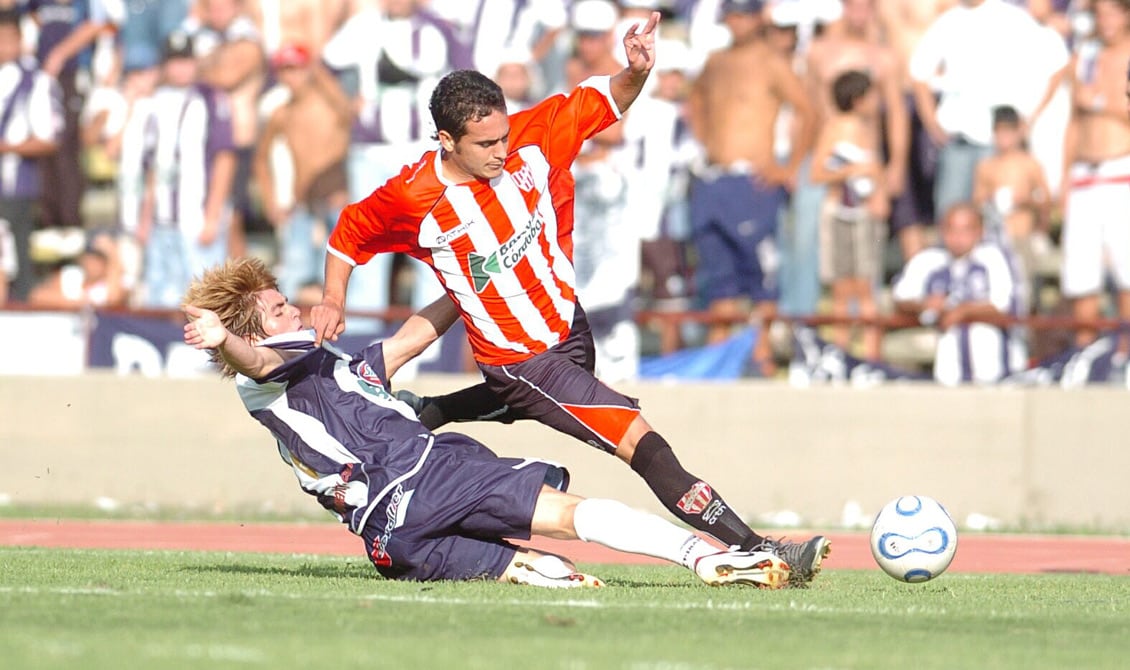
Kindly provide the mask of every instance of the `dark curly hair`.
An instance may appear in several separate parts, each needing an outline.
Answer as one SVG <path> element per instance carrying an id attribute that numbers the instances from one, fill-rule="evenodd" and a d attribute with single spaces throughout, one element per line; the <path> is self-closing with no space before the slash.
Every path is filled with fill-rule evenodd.
<path id="1" fill-rule="evenodd" d="M 477 121 L 496 111 L 506 112 L 506 104 L 501 88 L 493 81 L 484 75 L 474 70 L 457 70 L 443 77 L 430 96 L 429 108 L 437 131 L 445 131 L 456 141 L 466 134 L 466 123 Z"/>

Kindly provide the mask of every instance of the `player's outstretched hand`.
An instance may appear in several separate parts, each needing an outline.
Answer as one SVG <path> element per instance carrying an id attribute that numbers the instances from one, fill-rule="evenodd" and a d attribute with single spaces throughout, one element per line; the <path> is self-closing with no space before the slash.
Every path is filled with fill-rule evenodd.
<path id="1" fill-rule="evenodd" d="M 344 314 L 341 306 L 335 303 L 322 301 L 322 303 L 312 308 L 310 315 L 315 337 L 315 344 L 319 347 L 324 340 L 336 341 L 345 328 Z"/>
<path id="2" fill-rule="evenodd" d="M 228 331 L 214 312 L 190 305 L 184 305 L 183 310 L 190 321 L 184 326 L 184 339 L 185 343 L 198 349 L 212 349 L 220 347 L 228 337 Z"/>
<path id="3" fill-rule="evenodd" d="M 632 25 L 625 34 L 623 40 L 628 62 L 628 66 L 633 72 L 640 73 L 650 72 L 655 62 L 655 40 L 658 23 L 661 17 L 660 12 L 652 12 L 647 23 L 641 29 L 638 23 Z"/>

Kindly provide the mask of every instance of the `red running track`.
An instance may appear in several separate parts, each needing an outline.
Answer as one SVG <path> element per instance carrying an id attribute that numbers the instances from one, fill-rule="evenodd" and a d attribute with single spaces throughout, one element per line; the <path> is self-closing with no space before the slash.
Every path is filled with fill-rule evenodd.
<path id="1" fill-rule="evenodd" d="M 0 546 L 289 553 L 363 556 L 361 540 L 339 525 L 328 524 L 198 523 L 114 521 L 38 520 L 0 520 Z M 972 573 L 1075 573 L 1130 574 L 1130 538 L 1078 536 L 961 534 L 959 548 L 950 571 Z M 662 561 L 617 552 L 590 543 L 537 539 L 530 546 L 557 553 L 581 562 L 654 564 Z M 866 533 L 829 532 L 834 549 L 824 564 L 826 569 L 874 569 Z M 808 530 L 789 533 L 797 539 L 808 536 Z"/>

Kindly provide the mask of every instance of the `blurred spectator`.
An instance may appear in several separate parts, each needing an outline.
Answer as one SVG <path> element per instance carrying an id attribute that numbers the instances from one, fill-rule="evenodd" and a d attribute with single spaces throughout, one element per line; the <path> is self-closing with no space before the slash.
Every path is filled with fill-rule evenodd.
<path id="1" fill-rule="evenodd" d="M 513 114 L 523 110 L 533 105 L 537 99 L 534 93 L 534 65 L 532 57 L 528 51 L 517 49 L 511 49 L 500 56 L 494 79 L 501 89 L 506 100 L 508 114 Z"/>
<path id="2" fill-rule="evenodd" d="M 628 210 L 629 175 L 640 170 L 639 130 L 634 124 L 637 110 L 631 109 L 622 119 L 585 142 L 572 167 L 576 190 L 573 237 L 573 258 L 578 296 L 585 306 L 596 350 L 596 370 L 602 379 L 613 381 L 634 377 L 638 369 L 639 334 L 634 319 L 633 300 L 640 273 L 640 220 Z M 608 0 L 579 0 L 572 7 L 571 24 L 576 41 L 574 55 L 566 64 L 567 86 L 571 89 L 592 76 L 615 74 L 623 67 L 613 52 L 622 37 L 613 33 L 619 18 L 618 7 Z"/>
<path id="3" fill-rule="evenodd" d="M 119 55 L 121 72 L 127 80 L 133 72 L 154 72 L 159 68 L 164 42 L 168 35 L 181 26 L 189 12 L 191 0 L 128 0 L 125 4 L 126 13 L 118 32 Z"/>
<path id="4" fill-rule="evenodd" d="M 15 242 L 11 229 L 10 223 L 5 219 L 0 219 L 0 307 L 4 306 L 8 300 L 10 282 L 14 279 L 19 268 Z"/>
<path id="5" fill-rule="evenodd" d="M 908 261 L 893 287 L 893 296 L 898 311 L 918 317 L 923 326 L 937 328 L 940 332 L 935 355 L 934 377 L 937 382 L 952 386 L 967 383 L 993 383 L 1026 366 L 1024 343 L 1000 321 L 1005 317 L 1014 316 L 1018 299 L 1016 283 L 1006 254 L 999 245 L 983 239 L 983 225 L 979 209 L 971 203 L 958 203 L 945 213 L 940 224 L 941 247 L 926 248 Z"/>
<path id="6" fill-rule="evenodd" d="M 978 164 L 975 177 L 974 202 L 981 208 L 986 219 L 989 239 L 994 239 L 1013 252 L 1019 265 L 1017 274 L 1022 281 L 1021 289 L 1023 313 L 1034 303 L 1034 275 L 1038 259 L 1049 252 L 1051 243 L 1047 233 L 1050 204 L 1049 189 L 1041 165 L 1024 146 L 1023 131 L 1019 114 L 1012 107 L 999 107 L 993 111 L 994 154 Z"/>
<path id="7" fill-rule="evenodd" d="M 322 54 L 327 65 L 339 74 L 346 94 L 352 98 L 356 114 L 347 156 L 347 175 L 350 201 L 359 201 L 435 145 L 428 105 L 430 95 L 440 77 L 451 68 L 449 28 L 430 14 L 422 11 L 420 0 L 386 0 L 382 10 L 370 6 L 353 14 L 327 44 Z M 390 305 L 393 255 L 381 254 L 359 269 L 349 292 L 349 309 L 384 310 Z M 411 300 L 414 306 L 424 307 L 442 291 L 430 270 L 416 259 L 410 259 L 414 281 Z M 363 322 L 353 319 L 353 327 Z"/>
<path id="8" fill-rule="evenodd" d="M 261 32 L 261 44 L 266 53 L 275 54 L 286 45 L 303 44 L 315 57 L 319 57 L 325 44 L 347 19 L 351 13 L 351 0 L 248 0 L 248 14 L 254 18 Z"/>
<path id="9" fill-rule="evenodd" d="M 222 263 L 227 256 L 227 236 L 231 218 L 230 195 L 236 172 L 236 157 L 231 114 L 226 95 L 199 81 L 193 39 L 188 33 L 174 32 L 167 38 L 162 69 L 162 82 L 154 94 L 153 111 L 148 122 L 146 156 L 148 189 L 141 217 L 138 238 L 144 245 L 144 305 L 152 307 L 176 308 L 192 277 L 207 268 Z"/>
<path id="10" fill-rule="evenodd" d="M 541 0 L 533 3 L 528 0 L 450 0 L 443 2 L 432 0 L 431 6 L 439 15 L 463 25 L 471 53 L 471 62 L 468 66 L 485 73 L 495 72 L 503 63 L 503 59 L 515 52 L 529 52 L 529 61 L 538 71 L 534 81 L 538 86 L 530 95 L 539 100 L 544 94 L 564 87 L 563 60 L 558 54 L 557 43 L 562 37 L 568 22 L 568 3 L 563 0 Z"/>
<path id="11" fill-rule="evenodd" d="M 1065 136 L 1071 113 L 1071 95 L 1068 85 L 1070 66 L 1070 56 L 1064 34 L 1066 19 L 1064 15 L 1056 10 L 1057 5 L 1067 5 L 1066 0 L 1027 0 L 1028 11 L 1039 24 L 1036 36 L 1037 44 L 1036 51 L 1041 55 L 1041 59 L 1032 61 L 1026 71 L 1033 78 L 1050 77 L 1051 83 L 1027 121 L 1026 128 L 1029 150 L 1041 166 L 1050 190 L 1049 197 L 1058 197 L 1063 180 Z"/>
<path id="12" fill-rule="evenodd" d="M 195 54 L 199 61 L 199 81 L 228 98 L 235 150 L 237 170 L 231 197 L 233 212 L 228 240 L 230 256 L 242 256 L 245 251 L 244 226 L 253 213 L 248 185 L 251 181 L 251 167 L 258 130 L 258 100 L 265 84 L 266 62 L 261 36 L 255 23 L 247 13 L 244 0 L 198 0 L 198 16 L 190 16 L 181 27 L 193 38 Z"/>
<path id="13" fill-rule="evenodd" d="M 37 284 L 29 295 L 28 303 L 35 306 L 53 309 L 73 309 L 85 307 L 120 307 L 126 304 L 127 296 L 122 280 L 122 268 L 118 258 L 118 249 L 113 236 L 103 233 L 94 235 L 75 261 L 64 265 Z"/>
<path id="14" fill-rule="evenodd" d="M 59 150 L 44 157 L 41 162 L 44 182 L 52 185 L 41 197 L 41 226 L 48 228 L 82 228 L 81 206 L 85 187 L 85 174 L 82 166 L 81 119 L 91 60 L 91 46 L 103 32 L 113 31 L 124 21 L 124 8 L 121 2 L 113 0 L 28 0 L 26 7 L 38 27 L 36 56 L 44 72 L 55 78 L 61 88 L 64 126 L 58 140 Z"/>
<path id="15" fill-rule="evenodd" d="M 912 55 L 926 30 L 945 11 L 958 4 L 958 0 L 876 0 L 878 27 L 885 43 L 891 48 L 897 69 L 896 74 L 908 111 L 907 159 L 904 185 L 901 191 L 896 190 L 890 220 L 890 231 L 897 240 L 903 263 L 927 245 L 927 227 L 932 225 L 935 217 L 934 190 L 938 156 L 938 147 L 926 128 L 916 102 L 908 66 Z"/>
<path id="16" fill-rule="evenodd" d="M 254 172 L 268 218 L 277 231 L 279 244 L 280 290 L 286 295 L 299 295 L 299 289 L 308 284 L 321 284 L 325 254 L 325 241 L 348 197 L 345 159 L 353 117 L 347 97 L 327 69 L 303 45 L 291 44 L 283 47 L 272 55 L 271 64 L 279 81 L 289 92 L 289 101 L 272 112 L 260 139 L 255 159 Z M 289 152 L 294 171 L 292 195 L 284 200 L 294 203 L 289 209 L 280 208 L 276 192 L 270 152 L 276 138 L 282 138 Z"/>
<path id="17" fill-rule="evenodd" d="M 848 317 L 853 302 L 860 317 L 873 320 L 878 314 L 874 293 L 879 278 L 885 238 L 885 222 L 889 209 L 889 197 L 886 190 L 878 129 L 881 102 L 878 87 L 864 71 L 850 70 L 837 76 L 832 85 L 835 114 L 825 119 L 813 157 L 812 177 L 815 182 L 829 184 L 829 200 L 821 231 L 821 249 L 822 279 L 831 285 L 833 315 Z M 864 358 L 877 362 L 880 356 L 881 333 L 877 326 L 866 326 L 863 332 Z M 836 328 L 835 343 L 847 351 L 850 343 L 850 328 L 843 326 Z"/>
<path id="18" fill-rule="evenodd" d="M 62 96 L 52 76 L 40 69 L 34 58 L 24 55 L 19 12 L 5 9 L 0 14 L 0 219 L 8 222 L 15 252 L 15 272 L 10 288 L 10 298 L 19 301 L 26 300 L 35 280 L 31 256 L 31 238 L 36 218 L 36 208 L 42 192 L 41 171 L 37 159 L 55 153 L 63 124 Z M 48 191 L 53 192 L 56 185 L 52 184 Z"/>
<path id="19" fill-rule="evenodd" d="M 1074 111 L 1065 157 L 1067 178 L 1063 246 L 1062 293 L 1073 301 L 1073 312 L 1076 319 L 1090 321 L 1101 315 L 1100 295 L 1108 262 L 1118 294 L 1118 312 L 1122 319 L 1130 318 L 1130 156 L 1130 121 L 1127 117 L 1124 97 L 1127 93 L 1127 64 L 1130 60 L 1130 0 L 1094 0 L 1094 15 L 1101 46 L 1095 49 L 1083 48 L 1076 56 L 1072 72 L 1074 83 Z M 1081 345 L 1091 342 L 1096 335 L 1093 329 L 1077 330 L 1077 343 Z"/>
<path id="20" fill-rule="evenodd" d="M 1056 82 L 1046 66 L 1037 24 L 1025 10 L 1000 0 L 962 0 L 960 5 L 947 11 L 931 24 L 916 47 L 909 66 L 917 103 L 924 126 L 940 149 L 934 192 L 935 207 L 944 212 L 954 203 L 968 200 L 972 197 L 973 176 L 976 164 L 991 153 L 991 113 L 994 106 L 1009 105 L 1029 116 Z M 1026 73 L 1033 63 L 1041 64 L 1039 81 Z M 940 93 L 935 101 L 934 86 Z"/>
<path id="21" fill-rule="evenodd" d="M 776 315 L 778 255 L 776 244 L 778 217 L 787 197 L 785 187 L 794 185 L 799 164 L 809 149 L 813 115 L 802 84 L 784 57 L 772 51 L 762 38 L 761 2 L 754 0 L 725 0 L 722 15 L 733 36 L 733 45 L 710 55 L 691 91 L 687 112 L 694 135 L 704 146 L 704 164 L 696 172 L 691 191 L 693 238 L 699 262 L 696 280 L 701 297 L 708 303 L 708 310 L 718 319 L 742 319 L 752 311 L 763 324 Z M 776 118 L 783 104 L 793 107 L 799 129 L 787 164 L 779 164 L 772 151 Z M 771 350 L 764 328 L 753 357 L 764 373 L 772 372 Z M 708 340 L 716 343 L 727 338 L 731 327 L 720 322 L 709 329 Z"/>
<path id="22" fill-rule="evenodd" d="M 693 296 L 688 248 L 690 233 L 690 217 L 688 204 L 691 164 L 702 151 L 690 133 L 685 114 L 685 104 L 693 67 L 689 49 L 682 41 L 660 38 L 657 43 L 657 62 L 653 72 L 656 82 L 650 95 L 635 101 L 628 122 L 640 125 L 639 158 L 640 168 L 629 174 L 629 216 L 635 221 L 641 237 L 641 271 L 647 287 L 646 302 L 651 309 L 666 312 L 690 310 Z M 661 353 L 671 353 L 681 347 L 680 323 L 665 318 L 658 323 Z"/>

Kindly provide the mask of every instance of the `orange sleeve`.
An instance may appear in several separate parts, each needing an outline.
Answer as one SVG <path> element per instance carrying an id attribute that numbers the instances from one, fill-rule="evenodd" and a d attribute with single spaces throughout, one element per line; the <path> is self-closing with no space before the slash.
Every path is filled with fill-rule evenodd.
<path id="1" fill-rule="evenodd" d="M 512 150 L 530 145 L 539 145 L 551 165 L 561 168 L 569 168 L 579 152 L 584 141 L 608 127 L 620 119 L 621 114 L 611 96 L 609 76 L 594 76 L 582 82 L 567 96 L 559 94 L 549 98 L 531 108 L 511 116 L 511 130 L 510 145 Z"/>
<path id="2" fill-rule="evenodd" d="M 422 179 L 413 182 L 434 152 L 430 152 L 415 165 L 407 166 L 396 176 L 365 198 L 344 208 L 328 240 L 329 252 L 362 266 L 377 254 L 391 252 L 419 255 L 418 237 L 420 221 L 430 205 L 429 196 L 433 202 L 437 194 L 421 192 L 421 188 L 414 188 L 423 182 L 435 180 Z"/>

